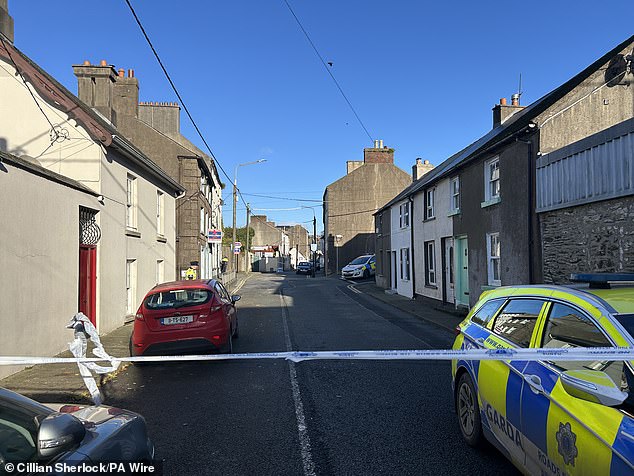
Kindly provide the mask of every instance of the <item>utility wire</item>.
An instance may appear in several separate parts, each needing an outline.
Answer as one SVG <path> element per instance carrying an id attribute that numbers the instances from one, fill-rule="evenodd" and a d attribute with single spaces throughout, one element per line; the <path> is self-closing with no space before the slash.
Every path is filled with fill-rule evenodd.
<path id="1" fill-rule="evenodd" d="M 194 120 L 186 104 L 175 85 L 163 63 L 137 15 L 129 0 L 125 0 L 125 1 L 142 33 L 151 49 L 155 57 L 167 79 L 174 92 L 178 98 L 182 106 L 200 138 L 206 147 L 211 157 L 223 173 L 226 178 L 233 184 L 233 181 L 216 158 L 211 148 L 202 134 L 197 124 Z M 246 202 L 239 190 L 236 186 L 237 193 L 238 193 L 246 206 Z"/>
<path id="2" fill-rule="evenodd" d="M 339 91 L 352 111 L 354 115 L 370 140 L 373 143 L 373 139 L 359 116 L 330 69 L 327 65 L 325 61 L 312 40 L 307 31 L 302 24 L 287 0 L 283 0 L 292 15 L 302 31 L 327 72 L 334 82 Z"/>

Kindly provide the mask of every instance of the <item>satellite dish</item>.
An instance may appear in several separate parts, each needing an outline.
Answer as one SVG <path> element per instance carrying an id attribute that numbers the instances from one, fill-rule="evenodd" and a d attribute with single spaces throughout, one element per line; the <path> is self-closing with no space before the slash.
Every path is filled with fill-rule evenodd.
<path id="1" fill-rule="evenodd" d="M 628 62 L 623 54 L 619 54 L 612 59 L 609 63 L 607 68 L 605 72 L 605 81 L 608 87 L 613 87 L 619 84 L 624 80 L 625 74 L 627 70 Z"/>

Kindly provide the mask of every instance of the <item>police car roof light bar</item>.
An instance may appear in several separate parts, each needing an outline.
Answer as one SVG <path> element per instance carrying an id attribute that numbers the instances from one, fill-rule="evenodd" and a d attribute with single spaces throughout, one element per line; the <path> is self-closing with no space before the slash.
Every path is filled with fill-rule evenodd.
<path id="1" fill-rule="evenodd" d="M 634 273 L 572 273 L 569 279 L 573 282 L 588 283 L 591 290 L 592 289 L 610 289 L 610 282 L 634 282 Z"/>

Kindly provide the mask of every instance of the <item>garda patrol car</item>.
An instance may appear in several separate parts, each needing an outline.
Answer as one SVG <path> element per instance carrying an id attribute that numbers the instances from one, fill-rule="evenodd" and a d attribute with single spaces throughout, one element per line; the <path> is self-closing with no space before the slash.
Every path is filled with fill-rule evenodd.
<path id="1" fill-rule="evenodd" d="M 523 472 L 537 475 L 608 474 L 615 475 L 634 474 L 634 362 L 590 361 L 480 361 L 459 360 L 452 362 L 453 394 L 461 432 L 468 444 L 475 446 L 485 437 L 497 447 Z M 590 284 L 567 287 L 550 285 L 501 287 L 485 293 L 458 328 L 454 349 L 484 348 L 489 349 L 517 348 L 634 347 L 634 274 L 573 275 L 573 280 Z"/>
<path id="2" fill-rule="evenodd" d="M 364 255 L 356 258 L 347 265 L 342 268 L 342 276 L 345 278 L 366 278 L 375 275 L 376 265 L 376 259 L 375 255 Z"/>

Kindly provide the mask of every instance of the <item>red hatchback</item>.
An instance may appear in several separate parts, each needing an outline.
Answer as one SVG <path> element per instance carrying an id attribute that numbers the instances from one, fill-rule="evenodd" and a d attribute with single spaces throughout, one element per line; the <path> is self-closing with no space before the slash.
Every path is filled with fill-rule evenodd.
<path id="1" fill-rule="evenodd" d="M 187 352 L 215 352 L 232 353 L 232 339 L 238 337 L 238 323 L 235 302 L 241 299 L 239 295 L 230 296 L 224 286 L 216 280 L 187 280 L 170 282 L 157 285 L 149 291 L 138 309 L 130 342 L 130 352 L 131 356 L 152 355 L 163 355 Z"/>

